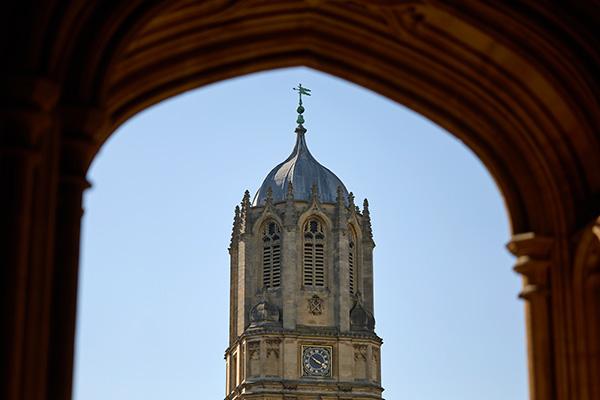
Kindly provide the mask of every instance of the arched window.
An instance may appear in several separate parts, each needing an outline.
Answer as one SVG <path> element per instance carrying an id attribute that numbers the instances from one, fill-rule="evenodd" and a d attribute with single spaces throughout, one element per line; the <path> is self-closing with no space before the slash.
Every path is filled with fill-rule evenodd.
<path id="1" fill-rule="evenodd" d="M 276 222 L 270 221 L 263 225 L 262 233 L 263 249 L 263 259 L 262 263 L 263 267 L 263 283 L 264 287 L 271 288 L 279 287 L 281 282 L 281 231 L 279 226 Z"/>
<path id="2" fill-rule="evenodd" d="M 355 292 L 355 282 L 357 278 L 355 268 L 356 244 L 356 235 L 351 225 L 349 228 L 349 246 L 348 259 L 349 281 L 349 292 L 353 295 Z"/>
<path id="3" fill-rule="evenodd" d="M 325 287 L 325 237 L 323 225 L 317 218 L 311 218 L 305 223 L 304 228 L 303 269 L 303 283 L 308 286 Z"/>

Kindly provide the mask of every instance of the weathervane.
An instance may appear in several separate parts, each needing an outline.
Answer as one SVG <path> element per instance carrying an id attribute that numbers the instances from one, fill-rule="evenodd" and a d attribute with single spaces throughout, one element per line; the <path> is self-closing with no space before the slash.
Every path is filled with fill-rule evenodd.
<path id="1" fill-rule="evenodd" d="M 302 86 L 301 82 L 296 89 L 296 86 L 292 89 L 298 92 L 299 96 L 299 105 L 297 109 L 298 115 L 297 122 L 300 126 L 301 125 L 305 122 L 302 114 L 305 110 L 303 106 L 302 105 L 302 95 L 311 96 L 311 90 Z"/>

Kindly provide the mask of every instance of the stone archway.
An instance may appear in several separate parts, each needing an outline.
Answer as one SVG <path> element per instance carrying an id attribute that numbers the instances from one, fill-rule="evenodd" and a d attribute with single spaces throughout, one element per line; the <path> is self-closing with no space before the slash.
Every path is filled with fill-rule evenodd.
<path id="1" fill-rule="evenodd" d="M 591 2 L 564 9 L 541 2 L 513 5 L 477 3 L 447 4 L 439 2 L 368 0 L 345 3 L 320 1 L 250 2 L 129 1 L 114 5 L 74 0 L 68 3 L 12 4 L 7 8 L 5 26 L 10 33 L 0 43 L 4 55 L 1 116 L 2 126 L 0 177 L 10 196 L 1 196 L 2 264 L 10 266 L 3 273 L 3 326 L 10 327 L 2 348 L 5 373 L 1 390 L 7 399 L 70 399 L 76 302 L 81 201 L 88 166 L 103 142 L 123 121 L 152 104 L 192 88 L 242 74 L 284 66 L 304 65 L 342 77 L 378 92 L 425 115 L 465 142 L 490 170 L 505 197 L 514 236 L 508 248 L 518 257 L 515 270 L 525 276 L 522 296 L 527 302 L 531 397 L 535 399 L 588 399 L 592 395 L 579 389 L 589 371 L 590 351 L 579 352 L 581 339 L 575 328 L 574 246 L 570 238 L 600 212 L 600 164 L 598 83 L 600 54 L 591 34 L 600 17 Z"/>

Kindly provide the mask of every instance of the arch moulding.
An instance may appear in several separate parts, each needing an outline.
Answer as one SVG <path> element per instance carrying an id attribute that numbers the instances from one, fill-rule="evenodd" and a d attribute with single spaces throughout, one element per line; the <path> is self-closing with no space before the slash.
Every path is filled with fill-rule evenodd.
<path id="1" fill-rule="evenodd" d="M 4 25 L 9 33 L 0 39 L 4 60 L 1 93 L 0 178 L 9 195 L 1 198 L 2 265 L 8 265 L 1 279 L 4 292 L 2 326 L 9 327 L 2 349 L 3 374 L 0 398 L 69 400 L 71 390 L 82 194 L 87 186 L 86 172 L 96 153 L 116 128 L 133 115 L 164 99 L 213 82 L 258 71 L 303 64 L 365 86 L 426 116 L 463 141 L 484 163 L 503 192 L 514 236 L 507 247 L 517 256 L 516 271 L 523 275 L 528 328 L 531 399 L 592 399 L 594 389 L 583 390 L 581 384 L 594 366 L 592 351 L 577 328 L 578 281 L 574 266 L 576 245 L 571 239 L 600 214 L 600 107 L 598 102 L 600 46 L 592 33 L 600 21 L 600 14 L 592 1 L 565 8 L 540 2 L 511 3 L 365 0 L 348 2 L 302 1 L 255 2 L 206 1 L 101 2 L 72 0 L 68 2 L 14 2 L 6 9 Z"/>

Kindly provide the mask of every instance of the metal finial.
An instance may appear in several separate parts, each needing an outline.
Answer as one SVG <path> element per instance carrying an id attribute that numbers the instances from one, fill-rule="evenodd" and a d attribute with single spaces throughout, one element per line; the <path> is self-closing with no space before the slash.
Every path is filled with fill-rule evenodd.
<path id="1" fill-rule="evenodd" d="M 297 91 L 299 95 L 299 105 L 297 109 L 298 115 L 297 122 L 300 126 L 301 125 L 305 122 L 303 115 L 302 115 L 305 110 L 302 104 L 303 104 L 302 99 L 302 95 L 311 96 L 311 89 L 302 86 L 301 82 L 298 87 L 293 88 L 293 90 Z"/>
<path id="2" fill-rule="evenodd" d="M 303 87 L 301 83 L 300 83 L 297 88 L 293 88 L 293 90 L 298 91 L 299 97 L 299 106 L 302 106 L 302 95 L 312 96 L 311 95 L 311 89 L 309 89 L 305 87 Z M 303 112 L 299 111 L 297 112 L 301 113 Z"/>

